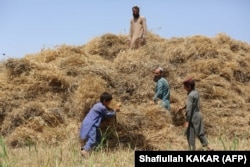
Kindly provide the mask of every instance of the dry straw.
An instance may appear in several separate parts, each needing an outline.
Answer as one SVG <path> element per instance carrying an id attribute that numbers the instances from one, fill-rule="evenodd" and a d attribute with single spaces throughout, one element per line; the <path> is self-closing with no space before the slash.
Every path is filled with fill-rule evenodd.
<path id="1" fill-rule="evenodd" d="M 186 95 L 182 85 L 182 80 L 189 75 L 196 79 L 196 86 L 201 96 L 201 110 L 204 119 L 207 136 L 218 136 L 222 133 L 231 138 L 235 136 L 249 140 L 250 136 L 249 128 L 250 122 L 250 83 L 250 46 L 246 43 L 234 40 L 223 34 L 219 34 L 214 38 L 199 36 L 180 38 L 165 39 L 149 32 L 146 45 L 136 50 L 128 50 L 125 36 L 121 35 L 107 34 L 95 38 L 85 45 L 81 46 L 59 46 L 53 49 L 42 49 L 40 53 L 26 56 L 20 59 L 9 59 L 1 63 L 0 78 L 0 132 L 12 147 L 20 147 L 26 145 L 39 143 L 58 144 L 67 140 L 77 139 L 78 137 L 80 123 L 94 103 L 98 102 L 100 94 L 104 91 L 112 92 L 114 99 L 112 106 L 117 102 L 122 102 L 121 112 L 117 114 L 116 119 L 105 119 L 101 128 L 104 133 L 109 125 L 108 147 L 112 148 L 118 146 L 134 147 L 140 149 L 162 149 L 167 142 L 172 147 L 178 148 L 185 140 L 182 133 L 182 125 L 184 118 L 182 113 L 176 113 L 178 107 L 185 103 Z M 165 78 L 170 82 L 171 94 L 171 115 L 158 106 L 153 106 L 148 103 L 152 98 L 154 93 L 154 86 L 152 70 L 158 66 L 164 67 Z"/>

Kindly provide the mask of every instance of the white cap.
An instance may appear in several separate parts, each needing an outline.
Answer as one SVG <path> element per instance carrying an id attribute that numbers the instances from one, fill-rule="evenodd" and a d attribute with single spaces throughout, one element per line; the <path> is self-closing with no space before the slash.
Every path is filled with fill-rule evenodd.
<path id="1" fill-rule="evenodd" d="M 163 71 L 163 68 L 162 67 L 158 67 L 159 70 L 162 71 Z"/>

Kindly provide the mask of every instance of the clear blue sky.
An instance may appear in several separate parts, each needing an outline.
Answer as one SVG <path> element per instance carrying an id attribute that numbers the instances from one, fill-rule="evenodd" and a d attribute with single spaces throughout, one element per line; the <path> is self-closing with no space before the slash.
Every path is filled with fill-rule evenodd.
<path id="1" fill-rule="evenodd" d="M 7 57 L 19 58 L 29 54 L 39 53 L 44 48 L 53 48 L 56 46 L 64 44 L 77 46 L 85 44 L 93 38 L 107 33 L 120 34 L 128 34 L 129 22 L 132 16 L 131 6 L 138 5 L 140 8 L 140 14 L 146 17 L 147 21 L 148 29 L 164 38 L 180 37 L 184 37 L 196 35 L 201 35 L 209 37 L 213 37 L 220 33 L 224 33 L 234 39 L 250 43 L 250 0 L 0 0 L 0 59 L 4 59 Z"/>

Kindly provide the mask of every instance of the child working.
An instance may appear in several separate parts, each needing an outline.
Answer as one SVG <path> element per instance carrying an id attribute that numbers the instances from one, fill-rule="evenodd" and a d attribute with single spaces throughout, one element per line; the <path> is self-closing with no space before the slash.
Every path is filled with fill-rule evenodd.
<path id="1" fill-rule="evenodd" d="M 197 136 L 202 145 L 202 146 L 207 148 L 207 150 L 212 150 L 208 145 L 208 141 L 204 133 L 204 127 L 200 110 L 200 99 L 198 91 L 195 88 L 195 80 L 191 79 L 193 78 L 189 78 L 184 81 L 183 82 L 184 88 L 187 92 L 187 98 L 186 105 L 178 109 L 179 112 L 185 109 L 186 111 L 186 119 L 184 125 L 185 128 L 187 128 L 186 132 L 188 144 L 189 144 L 189 148 L 190 150 L 194 150 L 196 149 L 195 144 L 195 139 Z"/>
<path id="2" fill-rule="evenodd" d="M 86 144 L 81 147 L 81 155 L 85 157 L 89 156 L 89 152 L 93 146 L 97 146 L 100 143 L 101 139 L 101 134 L 99 129 L 101 121 L 103 117 L 110 117 L 115 116 L 116 112 L 120 110 L 120 105 L 122 104 L 117 104 L 113 110 L 109 106 L 111 102 L 112 98 L 112 95 L 106 92 L 105 92 L 101 94 L 100 98 L 100 102 L 97 102 L 90 110 L 82 122 L 80 130 L 80 139 L 85 140 L 86 140 Z"/>

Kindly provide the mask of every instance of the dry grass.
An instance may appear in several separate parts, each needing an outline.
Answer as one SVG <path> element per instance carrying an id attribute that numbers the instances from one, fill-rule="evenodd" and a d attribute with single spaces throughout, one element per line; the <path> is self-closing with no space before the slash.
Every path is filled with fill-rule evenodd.
<path id="1" fill-rule="evenodd" d="M 39 54 L 28 55 L 20 59 L 9 59 L 0 63 L 0 132 L 9 151 L 10 158 L 23 166 L 34 163 L 43 166 L 61 166 L 65 164 L 76 166 L 84 163 L 78 155 L 79 151 L 78 135 L 80 123 L 93 104 L 98 101 L 101 93 L 106 90 L 114 95 L 113 105 L 117 102 L 122 102 L 121 112 L 117 115 L 116 119 L 103 120 L 102 130 L 106 133 L 106 127 L 109 126 L 107 140 L 105 140 L 105 153 L 99 152 L 95 153 L 94 157 L 88 161 L 92 166 L 96 166 L 107 161 L 103 156 L 109 153 L 114 166 L 124 161 L 124 164 L 133 161 L 133 150 L 162 150 L 166 149 L 177 150 L 186 149 L 186 143 L 182 130 L 183 116 L 179 114 L 169 115 L 158 106 L 149 106 L 148 102 L 153 96 L 154 83 L 152 79 L 152 70 L 159 65 L 165 69 L 165 76 L 171 85 L 171 111 L 175 112 L 179 106 L 184 104 L 186 97 L 186 93 L 183 89 L 181 81 L 188 76 L 192 76 L 196 79 L 197 87 L 200 93 L 202 102 L 202 112 L 208 137 L 212 146 L 217 150 L 231 149 L 230 145 L 233 141 L 238 140 L 237 149 L 250 150 L 250 133 L 249 129 L 250 123 L 250 48 L 249 44 L 234 40 L 224 34 L 219 34 L 214 38 L 209 38 L 202 36 L 196 36 L 181 38 L 164 39 L 150 32 L 146 45 L 136 50 L 127 50 L 126 36 L 121 35 L 107 34 L 95 38 L 87 44 L 82 46 L 59 46 L 53 49 L 44 49 Z M 31 160 L 26 158 L 32 154 Z"/>
<path id="2" fill-rule="evenodd" d="M 76 167 L 80 166 L 91 167 L 104 167 L 134 167 L 134 149 L 130 148 L 125 149 L 118 146 L 116 149 L 110 150 L 102 149 L 98 151 L 92 153 L 89 158 L 85 159 L 80 156 L 78 144 L 77 139 L 66 141 L 63 145 L 55 146 L 50 146 L 41 144 L 20 148 L 12 149 L 7 147 L 7 153 L 8 157 L 2 164 L 3 166 L 6 165 L 18 167 L 26 166 L 49 167 L 59 167 L 72 166 Z M 217 138 L 213 138 L 210 142 L 212 143 L 212 147 L 216 148 L 219 150 L 249 150 L 249 140 L 244 139 L 239 141 L 236 137 L 234 140 L 229 140 L 221 137 L 221 139 Z M 171 142 L 161 143 L 162 147 L 162 150 L 183 150 L 187 149 L 184 143 L 186 143 L 184 136 L 177 138 L 174 145 Z"/>

